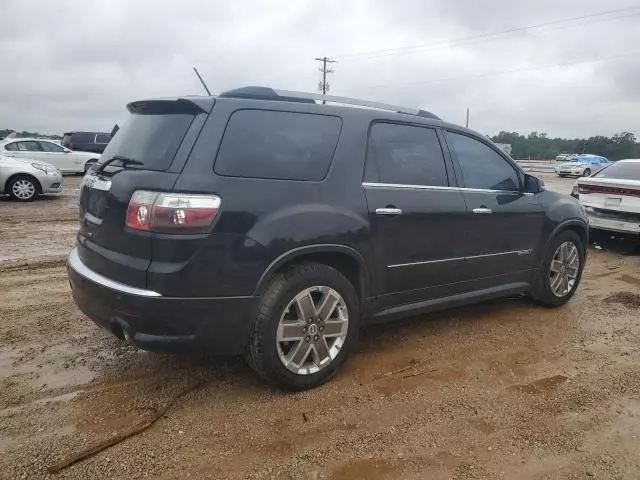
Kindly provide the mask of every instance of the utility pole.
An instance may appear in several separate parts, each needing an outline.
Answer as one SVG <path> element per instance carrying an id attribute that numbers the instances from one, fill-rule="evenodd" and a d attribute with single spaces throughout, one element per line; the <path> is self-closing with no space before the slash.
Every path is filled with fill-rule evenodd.
<path id="1" fill-rule="evenodd" d="M 470 112 L 469 108 L 467 108 L 466 113 L 466 123 L 465 125 L 468 129 L 469 123 L 469 112 Z"/>
<path id="2" fill-rule="evenodd" d="M 318 90 L 325 96 L 330 89 L 330 86 L 327 81 L 327 74 L 335 73 L 333 69 L 328 68 L 328 64 L 338 62 L 335 60 L 333 60 L 325 56 L 326 57 L 316 57 L 315 60 L 323 63 L 319 70 L 322 74 L 322 79 L 318 86 Z"/>

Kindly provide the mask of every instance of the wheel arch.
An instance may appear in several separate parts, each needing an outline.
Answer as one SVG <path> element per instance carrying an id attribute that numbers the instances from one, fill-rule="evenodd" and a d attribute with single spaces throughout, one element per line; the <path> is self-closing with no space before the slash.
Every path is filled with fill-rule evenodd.
<path id="1" fill-rule="evenodd" d="M 42 186 L 38 179 L 34 175 L 27 173 L 19 172 L 12 175 L 6 179 L 5 184 L 5 188 L 4 186 L 5 193 L 9 193 L 9 186 L 13 180 L 19 177 L 27 177 L 33 181 L 36 187 L 36 194 L 42 194 Z"/>
<path id="2" fill-rule="evenodd" d="M 556 226 L 552 233 L 548 238 L 545 244 L 544 252 L 546 252 L 554 238 L 564 231 L 574 231 L 579 236 L 581 241 L 582 241 L 585 253 L 587 252 L 589 234 L 587 225 L 582 221 L 575 219 L 571 220 L 568 220 Z M 544 253 L 541 257 L 544 258 Z"/>
<path id="3" fill-rule="evenodd" d="M 283 253 L 270 263 L 261 276 L 254 290 L 254 295 L 260 295 L 265 292 L 271 279 L 278 273 L 292 265 L 306 261 L 320 263 L 331 266 L 342 273 L 353 285 L 359 295 L 361 303 L 368 296 L 370 285 L 369 272 L 362 254 L 355 249 L 344 245 L 332 244 L 323 244 L 299 247 Z"/>

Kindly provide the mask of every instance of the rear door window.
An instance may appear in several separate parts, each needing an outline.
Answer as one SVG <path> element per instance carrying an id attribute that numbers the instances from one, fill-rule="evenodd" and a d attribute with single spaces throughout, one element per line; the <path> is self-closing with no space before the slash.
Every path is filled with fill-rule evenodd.
<path id="1" fill-rule="evenodd" d="M 72 136 L 72 143 L 93 143 L 94 141 L 95 136 L 94 134 L 86 133 L 74 133 Z"/>
<path id="2" fill-rule="evenodd" d="M 46 152 L 50 152 L 61 153 L 65 151 L 64 148 L 54 143 L 50 142 L 45 142 L 41 141 L 39 143 L 42 150 L 42 151 Z"/>
<path id="3" fill-rule="evenodd" d="M 187 113 L 171 113 L 149 114 L 133 113 L 122 126 L 108 144 L 100 159 L 107 160 L 115 156 L 120 156 L 142 162 L 142 165 L 137 165 L 131 168 L 161 171 L 168 169 L 195 115 Z"/>
<path id="4" fill-rule="evenodd" d="M 18 151 L 18 146 L 16 142 L 12 142 L 14 143 L 9 143 L 4 146 L 5 150 L 10 151 Z"/>
<path id="5" fill-rule="evenodd" d="M 367 167 L 372 163 L 377 164 L 380 182 L 390 184 L 416 185 L 427 186 L 449 186 L 443 153 L 436 131 L 430 128 L 388 123 L 375 123 L 370 130 L 367 151 Z"/>
<path id="6" fill-rule="evenodd" d="M 465 187 L 492 190 L 517 191 L 520 184 L 518 175 L 514 167 L 509 164 L 500 154 L 486 144 L 466 135 L 449 132 L 447 138 L 454 150 L 461 169 Z"/>
<path id="7" fill-rule="evenodd" d="M 110 140 L 110 135 L 106 134 L 97 134 L 96 137 L 96 143 L 101 144 L 107 144 Z"/>
<path id="8" fill-rule="evenodd" d="M 240 110 L 233 113 L 229 121 L 222 140 L 215 164 L 215 173 L 227 176 L 312 181 L 322 180 L 327 174 L 340 134 L 342 123 L 340 118 L 331 116 L 289 112 L 253 110 Z"/>

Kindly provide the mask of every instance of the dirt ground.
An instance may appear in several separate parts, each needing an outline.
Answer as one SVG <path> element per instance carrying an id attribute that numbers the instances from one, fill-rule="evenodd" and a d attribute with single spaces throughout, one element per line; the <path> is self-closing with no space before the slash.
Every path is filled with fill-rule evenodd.
<path id="1" fill-rule="evenodd" d="M 0 200 L 0 479 L 45 478 L 76 479 L 103 478 L 362 479 L 557 479 L 574 478 L 639 479 L 640 473 L 640 259 L 625 242 L 610 241 L 597 248 L 591 246 L 582 284 L 573 300 L 565 307 L 550 311 L 520 299 L 507 299 L 364 329 L 358 347 L 344 369 L 331 383 L 311 391 L 287 395 L 263 385 L 239 359 L 205 359 L 146 353 L 126 345 L 86 320 L 72 302 L 63 258 L 72 245 L 77 217 L 77 189 L 80 178 L 66 178 L 65 195 L 25 205 Z M 200 379 L 205 383 L 182 398 L 150 429 L 55 475 L 46 474 L 46 467 L 149 417 L 174 395 Z M 549 185 L 568 192 L 574 181 L 549 178 Z"/>

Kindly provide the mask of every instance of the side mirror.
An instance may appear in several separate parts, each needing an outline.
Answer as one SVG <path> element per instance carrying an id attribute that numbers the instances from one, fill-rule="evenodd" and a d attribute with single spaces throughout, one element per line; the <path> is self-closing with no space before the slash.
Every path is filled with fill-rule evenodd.
<path id="1" fill-rule="evenodd" d="M 524 182 L 524 186 L 523 191 L 526 193 L 538 193 L 544 191 L 544 182 L 540 179 L 534 176 L 525 173 Z"/>

